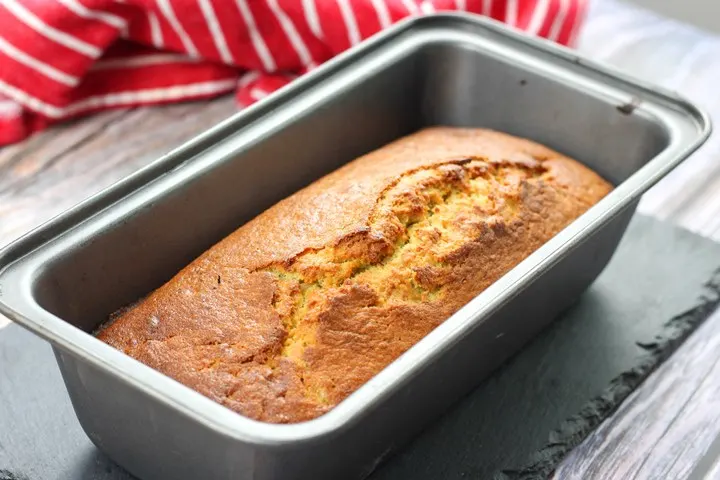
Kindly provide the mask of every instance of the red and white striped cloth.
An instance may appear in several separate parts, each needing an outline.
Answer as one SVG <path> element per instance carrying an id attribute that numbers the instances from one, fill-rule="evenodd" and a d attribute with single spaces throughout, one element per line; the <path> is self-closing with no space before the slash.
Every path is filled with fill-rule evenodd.
<path id="1" fill-rule="evenodd" d="M 0 0 L 0 145 L 16 142 L 54 122 L 105 109 L 207 98 L 235 90 L 239 104 L 248 104 L 265 96 L 310 69 L 408 15 L 423 15 L 445 10 L 463 10 L 490 16 L 531 33 L 571 46 L 586 9 L 586 0 Z"/>

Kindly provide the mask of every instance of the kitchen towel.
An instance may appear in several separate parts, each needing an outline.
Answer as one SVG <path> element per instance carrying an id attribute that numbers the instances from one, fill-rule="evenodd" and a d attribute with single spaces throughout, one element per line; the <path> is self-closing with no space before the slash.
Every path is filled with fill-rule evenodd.
<path id="1" fill-rule="evenodd" d="M 405 17 L 447 11 L 465 11 L 488 16 L 525 31 L 565 45 L 573 45 L 585 13 L 587 0 L 1 0 L 0 5 L 0 146 L 19 141 L 54 122 L 102 110 L 207 98 L 234 91 L 240 106 L 253 103 L 307 71 Z"/>

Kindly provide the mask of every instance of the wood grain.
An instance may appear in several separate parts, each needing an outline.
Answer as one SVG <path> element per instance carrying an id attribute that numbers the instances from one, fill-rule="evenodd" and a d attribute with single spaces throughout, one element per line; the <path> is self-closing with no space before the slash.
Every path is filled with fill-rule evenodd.
<path id="1" fill-rule="evenodd" d="M 720 311 L 705 322 L 673 356 L 645 381 L 643 385 L 627 399 L 615 414 L 607 420 L 562 462 L 554 474 L 554 479 L 677 479 L 686 478 L 720 431 L 717 415 L 720 410 Z"/>
<path id="2" fill-rule="evenodd" d="M 109 112 L 57 127 L 33 137 L 24 143 L 0 150 L 0 245 L 4 245 L 82 200 L 146 165 L 153 160 L 236 111 L 232 97 L 223 97 L 215 101 Z"/>

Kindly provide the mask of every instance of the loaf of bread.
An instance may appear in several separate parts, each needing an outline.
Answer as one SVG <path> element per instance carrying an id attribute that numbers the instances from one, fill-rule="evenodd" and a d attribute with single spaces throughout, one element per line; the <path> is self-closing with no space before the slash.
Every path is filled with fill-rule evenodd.
<path id="1" fill-rule="evenodd" d="M 327 412 L 608 193 L 611 185 L 583 165 L 536 143 L 493 131 L 477 129 L 433 128 L 415 133 L 353 161 L 270 208 L 214 246 L 155 292 L 111 321 L 98 334 L 99 339 L 247 417 L 274 423 L 301 422 Z"/>

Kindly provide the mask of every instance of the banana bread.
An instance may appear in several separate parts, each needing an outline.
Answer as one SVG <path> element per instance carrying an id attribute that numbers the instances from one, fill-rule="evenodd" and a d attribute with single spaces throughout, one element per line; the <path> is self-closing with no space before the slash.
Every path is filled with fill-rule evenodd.
<path id="1" fill-rule="evenodd" d="M 536 143 L 485 129 L 429 128 L 399 140 L 350 163 L 283 200 L 228 236 L 135 306 L 116 315 L 97 335 L 100 339 L 212 399 L 248 417 L 274 423 L 291 423 L 311 419 L 327 412 L 609 192 L 611 185 L 583 165 Z"/>

